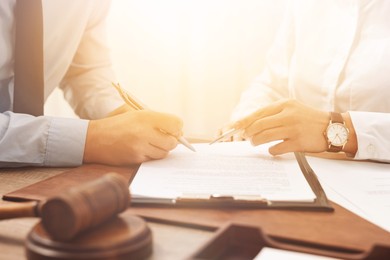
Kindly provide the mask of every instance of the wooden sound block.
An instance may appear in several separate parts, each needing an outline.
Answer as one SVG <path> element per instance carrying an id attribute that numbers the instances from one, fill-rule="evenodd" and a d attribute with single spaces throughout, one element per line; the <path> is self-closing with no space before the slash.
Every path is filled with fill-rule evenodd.
<path id="1" fill-rule="evenodd" d="M 32 230 L 28 235 L 25 247 L 27 258 L 32 260 L 53 259 L 57 260 L 74 259 L 89 259 L 93 260 L 97 259 L 101 260 L 110 259 L 142 259 L 148 257 L 152 251 L 152 233 L 144 220 L 138 217 L 128 214 L 125 213 L 115 217 L 107 222 L 93 229 L 83 233 L 71 240 L 66 242 L 55 241 L 51 239 L 44 229 L 40 221 Z"/>

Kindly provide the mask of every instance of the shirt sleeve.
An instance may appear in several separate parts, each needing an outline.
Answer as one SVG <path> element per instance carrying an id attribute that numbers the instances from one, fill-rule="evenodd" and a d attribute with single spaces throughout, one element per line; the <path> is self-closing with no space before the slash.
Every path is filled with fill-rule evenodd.
<path id="1" fill-rule="evenodd" d="M 87 119 L 98 119 L 106 116 L 107 114 L 123 104 L 123 102 L 111 83 L 116 81 L 112 68 L 111 60 L 106 35 L 106 19 L 110 4 L 110 0 L 102 0 L 100 1 L 91 1 L 88 10 L 90 14 L 87 25 L 81 38 L 80 43 L 69 68 L 64 78 L 60 84 L 60 88 L 64 91 L 64 96 L 78 116 Z"/>
<path id="2" fill-rule="evenodd" d="M 285 98 L 289 98 L 288 79 L 290 62 L 294 46 L 294 22 L 291 2 L 287 6 L 283 20 L 276 36 L 275 40 L 267 54 L 265 67 L 262 72 L 254 81 L 242 94 L 239 101 L 232 114 L 231 119 L 232 121 L 236 121 L 241 118 L 246 116 L 262 107 L 267 105 L 275 101 Z"/>
<path id="3" fill-rule="evenodd" d="M 359 112 L 351 111 L 349 112 L 357 137 L 358 149 L 354 159 L 359 160 L 372 160 L 386 162 L 390 163 L 390 118 L 388 113 L 366 112 Z"/>
<path id="4" fill-rule="evenodd" d="M 36 117 L 25 114 L 17 114 L 9 111 L 0 114 L 0 167 L 40 166 L 63 167 L 69 167 L 78 166 L 82 164 L 86 135 L 89 121 L 80 119 L 61 118 L 57 118 L 45 116 Z"/>

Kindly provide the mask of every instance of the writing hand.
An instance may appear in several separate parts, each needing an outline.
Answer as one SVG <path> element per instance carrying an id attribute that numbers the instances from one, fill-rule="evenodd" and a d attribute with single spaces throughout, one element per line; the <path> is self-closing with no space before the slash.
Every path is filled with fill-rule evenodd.
<path id="1" fill-rule="evenodd" d="M 182 135 L 182 121 L 178 118 L 172 115 L 146 110 L 139 110 L 122 113 L 99 120 L 91 120 L 89 124 L 84 153 L 84 163 L 101 163 L 113 165 L 123 165 L 138 164 L 151 159 L 160 159 L 166 157 L 170 150 L 174 149 L 178 143 L 177 138 Z M 164 134 L 161 130 L 165 132 L 170 134 Z"/>

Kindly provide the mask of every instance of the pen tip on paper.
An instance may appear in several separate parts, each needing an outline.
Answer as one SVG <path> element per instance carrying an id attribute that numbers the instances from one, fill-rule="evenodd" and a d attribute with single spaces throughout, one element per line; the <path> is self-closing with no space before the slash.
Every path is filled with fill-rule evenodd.
<path id="1" fill-rule="evenodd" d="M 196 152 L 196 150 L 192 145 L 188 145 L 190 146 L 187 146 L 191 151 Z"/>
<path id="2" fill-rule="evenodd" d="M 183 137 L 182 136 L 178 138 L 178 141 L 183 145 L 194 152 L 196 152 L 195 148 Z"/>

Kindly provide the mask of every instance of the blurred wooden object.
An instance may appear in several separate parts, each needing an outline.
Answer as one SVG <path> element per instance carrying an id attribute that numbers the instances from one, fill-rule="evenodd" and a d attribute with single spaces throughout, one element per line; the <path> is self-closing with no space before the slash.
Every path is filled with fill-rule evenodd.
<path id="1" fill-rule="evenodd" d="M 200 246 L 214 234 L 215 229 L 204 227 L 202 228 L 183 225 L 174 225 L 156 222 L 152 220 L 147 220 L 147 223 L 153 234 L 152 254 L 146 259 L 153 260 L 185 259 L 192 253 L 194 249 Z M 39 222 L 38 218 L 20 218 L 4 220 L 0 220 L 0 259 L 15 260 L 25 260 L 26 256 L 25 245 L 28 235 L 31 231 Z M 0 169 L 0 196 L 43 180 L 48 180 L 55 176 L 67 171 L 71 170 L 71 168 L 43 168 L 25 167 L 23 168 L 12 168 Z M 98 177 L 110 171 L 121 172 L 121 176 L 131 176 L 136 171 L 137 167 L 121 168 L 91 165 L 81 167 L 86 167 L 88 173 Z M 48 185 L 47 189 L 52 191 L 57 189 L 60 180 L 53 179 Z M 83 181 L 90 178 L 80 170 L 79 175 L 79 180 Z M 12 204 L 15 202 L 0 200 L 0 205 L 7 205 Z M 130 207 L 128 210 L 131 215 L 135 215 Z M 78 183 L 71 181 L 71 185 L 75 185 Z"/>
<path id="2" fill-rule="evenodd" d="M 33 217 L 39 217 L 38 208 L 39 203 L 35 201 L 29 201 L 31 202 L 12 203 L 1 205 L 0 206 L 0 220 L 10 219 L 14 218 Z"/>
<path id="3" fill-rule="evenodd" d="M 198 249 L 189 259 L 197 259 L 208 260 L 217 259 L 221 260 L 234 259 L 239 260 L 254 259 L 263 248 L 273 248 L 286 250 L 321 256 L 330 256 L 334 259 L 367 260 L 385 260 L 389 259 L 390 251 L 390 246 L 386 246 L 379 243 L 375 245 L 367 251 L 346 248 L 343 245 L 330 247 L 322 244 L 308 242 L 304 243 L 298 240 L 291 240 L 283 237 L 271 236 L 265 234 L 261 228 L 249 225 L 230 223 L 218 230 L 212 238 Z"/>
<path id="4" fill-rule="evenodd" d="M 125 211 L 128 207 L 130 203 L 130 195 L 128 187 L 127 180 L 119 174 L 111 172 L 101 177 L 85 183 L 81 183 L 77 186 L 55 196 L 44 202 L 39 212 L 42 219 L 42 224 L 52 239 L 60 241 L 66 241 L 71 239 L 81 232 L 97 226 L 109 220 L 121 212 Z"/>
<path id="5" fill-rule="evenodd" d="M 45 179 L 45 182 L 40 182 L 38 186 L 36 183 L 39 180 L 29 183 L 32 185 L 24 185 L 22 190 L 16 189 L 5 192 L 3 198 L 15 201 L 24 201 L 29 200 L 44 201 L 54 196 L 79 185 L 100 177 L 110 172 L 114 172 L 117 173 L 123 177 L 128 181 L 134 176 L 139 166 L 137 166 L 126 168 L 106 166 L 104 165 L 85 165 L 75 168 L 63 168 L 59 173 L 61 173 L 61 178 L 56 177 L 58 174 L 53 175 L 48 178 L 42 178 L 41 180 Z M 41 174 L 42 168 L 36 168 L 38 169 L 31 168 L 38 176 Z M 44 173 L 52 172 L 56 172 L 57 168 L 48 168 Z M 20 171 L 26 171 L 26 169 L 20 169 Z M 25 176 L 21 176 L 19 177 L 25 178 Z M 34 173 L 34 178 L 37 177 Z"/>
<path id="6" fill-rule="evenodd" d="M 104 222 L 127 209 L 130 202 L 130 196 L 127 181 L 124 177 L 116 173 L 109 173 L 98 178 L 79 185 L 69 189 L 62 193 L 50 198 L 46 201 L 17 202 L 12 204 L 0 205 L 0 219 L 6 219 L 22 217 L 42 217 L 42 224 L 52 239 L 60 241 L 70 240 L 79 233 L 96 226 Z"/>
<path id="7" fill-rule="evenodd" d="M 152 234 L 146 223 L 142 218 L 131 215 L 128 211 L 95 228 L 81 234 L 74 239 L 65 242 L 53 241 L 43 227 L 42 223 L 38 223 L 29 234 L 26 243 L 26 251 L 28 259 L 35 260 L 53 260 L 72 259 L 76 260 L 80 259 L 97 259 L 101 260 L 108 259 L 126 260 L 131 259 L 144 259 L 152 253 Z"/>

